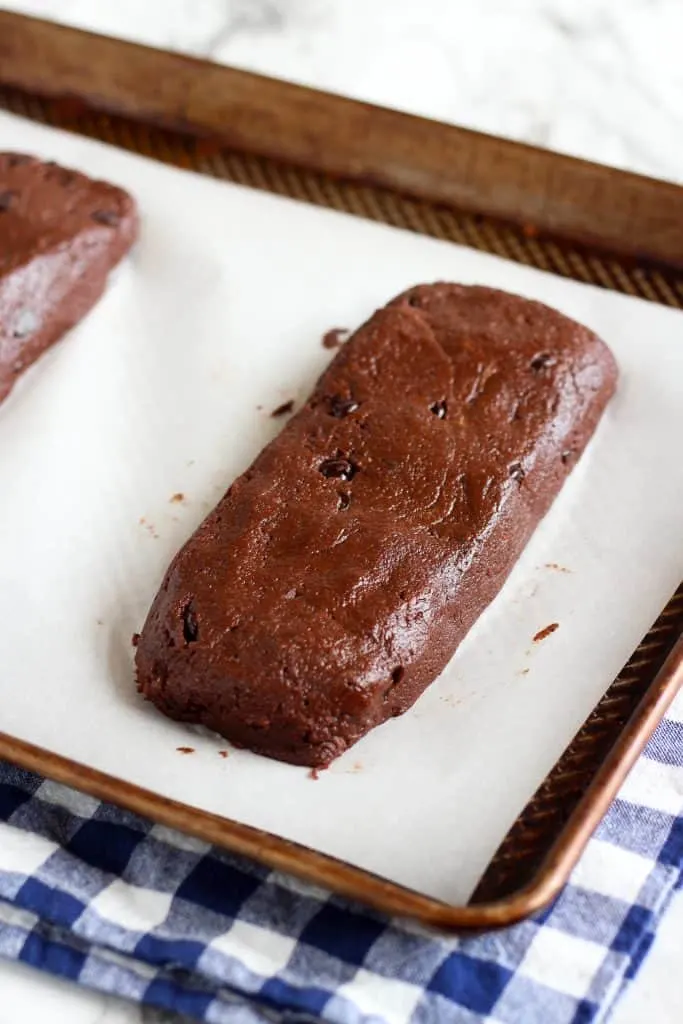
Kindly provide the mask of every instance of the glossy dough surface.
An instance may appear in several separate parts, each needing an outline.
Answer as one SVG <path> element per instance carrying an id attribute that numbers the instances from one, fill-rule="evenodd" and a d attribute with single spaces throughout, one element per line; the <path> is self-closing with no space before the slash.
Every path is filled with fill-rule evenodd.
<path id="1" fill-rule="evenodd" d="M 136 237 L 137 221 L 134 202 L 126 192 L 105 182 L 95 181 L 77 172 L 18 153 L 0 153 L 0 401 L 8 395 L 18 376 L 88 312 L 103 292 L 109 271 L 124 255 Z"/>
<path id="2" fill-rule="evenodd" d="M 405 711 L 442 670 L 474 622 L 497 593 L 592 434 L 616 385 L 616 365 L 607 347 L 587 329 L 544 305 L 487 288 L 437 284 L 415 287 L 381 309 L 349 339 L 324 373 L 309 401 L 230 489 L 173 561 L 148 616 L 136 652 L 139 690 L 169 717 L 206 725 L 237 744 L 281 760 L 323 767 L 376 725 Z"/>

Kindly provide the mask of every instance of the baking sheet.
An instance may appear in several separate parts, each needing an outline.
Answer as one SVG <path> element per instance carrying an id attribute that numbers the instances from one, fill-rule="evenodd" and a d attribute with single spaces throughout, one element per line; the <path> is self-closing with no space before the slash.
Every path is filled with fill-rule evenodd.
<path id="1" fill-rule="evenodd" d="M 142 213 L 142 238 L 95 311 L 24 378 L 0 411 L 0 664 L 0 727 L 3 731 L 174 799 L 280 834 L 442 899 L 465 902 L 509 826 L 631 653 L 683 576 L 683 313 L 561 279 L 461 247 L 173 169 L 97 143 L 0 114 L 0 147 L 35 152 L 121 184 L 136 194 Z M 313 781 L 307 771 L 232 749 L 223 740 L 164 719 L 134 692 L 131 634 L 139 629 L 169 560 L 220 495 L 283 424 L 269 413 L 289 398 L 302 401 L 330 357 L 320 338 L 330 327 L 356 326 L 376 307 L 410 284 L 438 279 L 486 283 L 538 298 L 587 323 L 610 343 L 622 371 L 620 389 L 591 445 L 501 593 L 441 677 L 406 715 L 377 729 Z M 560 627 L 542 642 L 531 642 L 537 631 L 556 621 Z"/>

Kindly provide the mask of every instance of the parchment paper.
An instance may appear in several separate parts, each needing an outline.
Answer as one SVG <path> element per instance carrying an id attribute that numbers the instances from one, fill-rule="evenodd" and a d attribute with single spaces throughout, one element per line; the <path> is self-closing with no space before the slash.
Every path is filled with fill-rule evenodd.
<path id="1" fill-rule="evenodd" d="M 123 185 L 138 197 L 142 219 L 142 239 L 91 316 L 30 371 L 0 409 L 0 729 L 172 798 L 281 834 L 448 901 L 466 900 L 505 832 L 683 578 L 683 314 L 641 301 L 568 281 L 457 246 L 184 172 L 89 141 L 1 114 L 0 147 L 39 154 Z M 320 338 L 331 327 L 354 327 L 397 292 L 412 284 L 438 279 L 486 283 L 540 299 L 585 322 L 610 344 L 620 364 L 621 386 L 591 445 L 500 595 L 439 679 L 408 714 L 374 731 L 315 781 L 303 770 L 227 748 L 225 741 L 164 719 L 135 693 L 131 634 L 140 627 L 169 560 L 232 480 L 283 425 L 269 413 L 289 398 L 302 401 L 330 357 Z M 560 627 L 542 643 L 532 644 L 533 635 L 553 621 Z"/>

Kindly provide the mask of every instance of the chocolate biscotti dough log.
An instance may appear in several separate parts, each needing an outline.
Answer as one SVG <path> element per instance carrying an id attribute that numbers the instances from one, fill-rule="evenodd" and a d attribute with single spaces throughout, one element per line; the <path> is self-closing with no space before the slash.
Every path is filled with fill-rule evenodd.
<path id="1" fill-rule="evenodd" d="M 408 709 L 445 666 L 464 636 L 498 591 L 588 441 L 615 386 L 617 370 L 609 350 L 591 331 L 541 304 L 487 288 L 440 284 L 413 288 L 376 313 L 343 347 L 319 382 L 309 401 L 230 489 L 171 564 L 147 618 L 136 653 L 139 691 L 171 718 L 205 725 L 238 745 L 281 760 L 324 767 L 369 730 Z"/>
<path id="2" fill-rule="evenodd" d="M 0 402 L 8 395 L 18 376 L 88 312 L 103 292 L 109 271 L 130 248 L 138 228 L 133 199 L 121 189 L 51 163 L 17 153 L 0 153 Z"/>

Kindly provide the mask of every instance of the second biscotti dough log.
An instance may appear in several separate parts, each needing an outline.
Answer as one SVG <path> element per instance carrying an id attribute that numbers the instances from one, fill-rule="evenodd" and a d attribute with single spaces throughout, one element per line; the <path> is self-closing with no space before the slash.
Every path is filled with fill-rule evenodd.
<path id="1" fill-rule="evenodd" d="M 135 203 L 127 192 L 106 182 L 94 180 L 74 170 L 19 153 L 0 153 L 0 402 L 8 395 L 18 377 L 46 350 L 55 343 L 91 309 L 104 290 L 108 274 L 129 249 L 136 237 L 138 224 Z"/>

